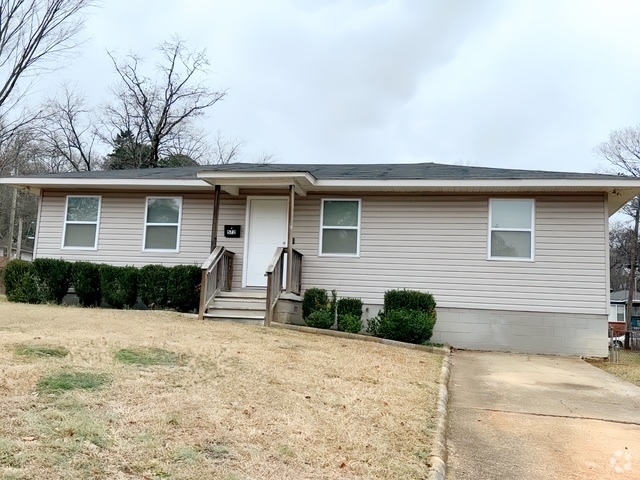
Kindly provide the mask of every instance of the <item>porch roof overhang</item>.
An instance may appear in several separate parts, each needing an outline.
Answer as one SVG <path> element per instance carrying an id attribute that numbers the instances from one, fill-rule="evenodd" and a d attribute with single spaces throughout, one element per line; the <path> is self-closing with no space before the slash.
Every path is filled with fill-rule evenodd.
<path id="1" fill-rule="evenodd" d="M 308 189 L 316 184 L 317 180 L 314 176 L 307 172 L 302 171 L 298 172 L 241 172 L 219 171 L 203 171 L 197 173 L 197 177 L 214 186 L 219 185 L 222 190 L 232 195 L 238 195 L 240 188 L 288 188 L 292 185 L 298 195 L 305 196 Z"/>

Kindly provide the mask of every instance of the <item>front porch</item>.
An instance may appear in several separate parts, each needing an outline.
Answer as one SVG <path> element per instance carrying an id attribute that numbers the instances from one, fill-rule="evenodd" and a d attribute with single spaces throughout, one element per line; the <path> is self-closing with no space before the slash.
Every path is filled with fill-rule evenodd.
<path id="1" fill-rule="evenodd" d="M 258 174 L 239 174 L 231 175 L 227 172 L 204 172 L 198 175 L 214 186 L 213 212 L 211 236 L 211 253 L 202 266 L 202 278 L 199 311 L 199 318 L 222 319 L 268 326 L 273 321 L 301 323 L 302 260 L 303 255 L 293 247 L 295 195 L 307 195 L 303 185 L 308 174 L 263 177 Z M 239 225 L 221 229 L 226 239 L 219 239 L 221 192 L 226 192 L 224 199 L 238 197 L 242 188 L 244 195 L 247 191 L 258 192 L 254 195 L 246 195 L 246 220 L 243 228 Z M 236 255 L 235 249 L 242 250 L 242 255 Z M 229 236 L 233 236 L 235 241 L 230 241 Z"/>

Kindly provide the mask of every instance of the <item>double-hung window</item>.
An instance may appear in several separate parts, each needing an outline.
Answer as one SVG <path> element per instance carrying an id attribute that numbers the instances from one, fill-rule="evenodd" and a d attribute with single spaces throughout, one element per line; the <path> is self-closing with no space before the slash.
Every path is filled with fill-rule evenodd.
<path id="1" fill-rule="evenodd" d="M 97 249 L 101 202 L 101 196 L 87 196 L 79 195 L 77 196 L 67 196 L 66 200 L 64 229 L 62 243 L 62 248 L 77 249 L 84 249 L 93 250 Z"/>
<path id="2" fill-rule="evenodd" d="M 535 207 L 533 199 L 491 199 L 489 203 L 489 259 L 516 260 L 534 260 L 534 243 Z"/>
<path id="3" fill-rule="evenodd" d="M 146 204 L 144 237 L 143 242 L 143 251 L 156 251 L 179 252 L 180 227 L 182 204 L 182 198 L 178 197 L 147 197 Z"/>
<path id="4" fill-rule="evenodd" d="M 360 250 L 360 217 L 361 203 L 360 199 L 352 200 L 322 199 L 321 218 L 320 255 L 359 256 Z"/>

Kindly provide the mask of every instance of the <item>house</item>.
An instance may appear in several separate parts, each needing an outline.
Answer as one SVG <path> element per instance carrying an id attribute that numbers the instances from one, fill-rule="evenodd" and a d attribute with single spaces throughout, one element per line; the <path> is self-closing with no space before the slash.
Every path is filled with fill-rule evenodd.
<path id="1" fill-rule="evenodd" d="M 629 290 L 622 290 L 618 291 L 610 292 L 610 299 L 609 328 L 613 330 L 617 335 L 621 334 L 626 330 L 627 310 Z M 632 325 L 637 328 L 640 317 L 640 292 L 635 291 L 633 297 L 633 304 Z"/>
<path id="2" fill-rule="evenodd" d="M 640 194 L 640 180 L 623 176 L 502 169 L 434 164 L 327 165 L 237 164 L 214 166 L 70 173 L 3 178 L 0 183 L 26 188 L 40 196 L 34 256 L 109 263 L 114 265 L 195 264 L 204 266 L 202 314 L 249 320 L 293 322 L 300 321 L 299 295 L 312 286 L 337 290 L 339 297 L 360 297 L 365 305 L 365 320 L 378 314 L 386 289 L 416 289 L 433 293 L 438 304 L 438 319 L 433 339 L 461 348 L 592 356 L 606 356 L 609 309 L 608 268 L 608 218 L 635 195 Z"/>

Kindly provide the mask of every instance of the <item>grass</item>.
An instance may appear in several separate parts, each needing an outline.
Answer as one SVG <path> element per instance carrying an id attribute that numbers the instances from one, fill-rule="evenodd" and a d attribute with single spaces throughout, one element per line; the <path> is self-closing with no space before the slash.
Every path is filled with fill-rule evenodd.
<path id="1" fill-rule="evenodd" d="M 68 355 L 69 351 L 63 347 L 54 347 L 42 345 L 17 345 L 15 348 L 15 352 L 19 355 L 23 356 L 36 357 L 43 357 L 62 358 Z"/>
<path id="2" fill-rule="evenodd" d="M 103 310 L 53 306 L 0 303 L 0 478 L 168 478 L 175 479 L 212 478 L 245 480 L 255 478 L 302 479 L 425 478 L 435 422 L 435 410 L 441 359 L 440 355 L 376 344 L 237 324 L 205 322 L 173 313 Z M 62 357 L 37 355 L 37 361 L 26 361 L 16 350 L 16 345 L 34 347 L 39 338 L 47 339 L 47 348 L 61 346 L 73 353 Z M 148 368 L 166 364 L 172 368 Z"/>
<path id="3" fill-rule="evenodd" d="M 38 381 L 37 390 L 44 393 L 52 393 L 79 389 L 84 390 L 94 390 L 103 386 L 108 380 L 106 376 L 99 374 L 82 372 L 68 373 L 65 372 L 47 376 Z"/>
<path id="4" fill-rule="evenodd" d="M 115 355 L 115 359 L 122 363 L 126 364 L 144 366 L 160 365 L 173 366 L 178 364 L 178 355 L 172 352 L 159 348 L 126 348 L 118 351 Z"/>
<path id="5" fill-rule="evenodd" d="M 622 379 L 638 386 L 640 386 L 640 352 L 624 350 L 620 350 L 618 353 L 620 363 L 611 363 L 606 360 L 591 360 L 590 363 L 597 367 Z"/>

